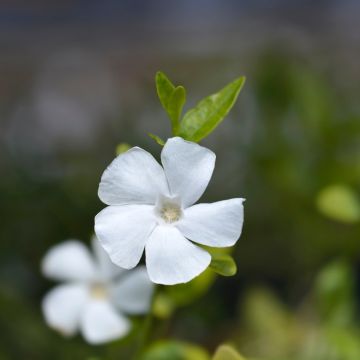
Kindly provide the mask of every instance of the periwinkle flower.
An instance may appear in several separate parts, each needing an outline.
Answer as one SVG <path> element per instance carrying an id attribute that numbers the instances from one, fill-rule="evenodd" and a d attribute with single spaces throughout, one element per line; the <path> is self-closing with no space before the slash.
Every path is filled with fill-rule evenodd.
<path id="1" fill-rule="evenodd" d="M 206 269 L 210 265 L 211 257 L 207 251 L 194 243 L 215 247 L 228 247 L 234 245 L 241 233 L 243 222 L 243 198 L 238 198 L 207 204 L 192 205 L 201 197 L 209 182 L 215 166 L 215 154 L 206 148 L 178 137 L 167 140 L 161 154 L 162 167 L 152 155 L 139 147 L 135 147 L 118 156 L 104 172 L 99 187 L 99 197 L 108 206 L 95 217 L 95 231 L 102 245 L 116 265 L 128 269 L 135 267 L 139 262 L 145 249 L 147 270 L 150 278 L 154 283 L 169 285 L 188 282 Z"/>
<path id="2" fill-rule="evenodd" d="M 131 323 L 124 314 L 145 314 L 149 309 L 153 289 L 153 285 L 150 281 L 144 267 L 129 271 L 119 268 L 113 264 L 96 239 L 92 240 L 95 257 L 91 254 L 87 247 L 77 240 L 68 240 L 51 248 L 44 257 L 42 264 L 42 273 L 50 279 L 64 281 L 65 283 L 54 288 L 43 299 L 42 307 L 45 319 L 49 326 L 68 336 L 74 335 L 79 329 L 86 341 L 92 344 L 99 344 L 123 337 L 130 331 Z"/>

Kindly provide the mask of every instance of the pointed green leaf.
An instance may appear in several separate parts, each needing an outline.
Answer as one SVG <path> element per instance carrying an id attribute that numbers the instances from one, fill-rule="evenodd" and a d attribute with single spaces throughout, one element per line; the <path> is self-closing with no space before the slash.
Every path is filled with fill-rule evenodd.
<path id="1" fill-rule="evenodd" d="M 245 82 L 245 77 L 240 77 L 226 86 L 222 90 L 202 100 L 197 106 L 186 113 L 180 124 L 180 128 L 179 135 L 187 140 L 197 142 L 199 141 L 208 135 L 218 126 L 228 113 L 234 104 Z"/>
<path id="2" fill-rule="evenodd" d="M 173 131 L 174 135 L 176 135 L 178 131 L 179 125 L 179 121 L 181 116 L 182 110 L 186 100 L 186 93 L 184 87 L 180 86 L 179 86 L 174 89 L 174 90 L 170 99 L 167 107 L 167 111 L 172 122 Z"/>
<path id="3" fill-rule="evenodd" d="M 171 97 L 173 92 L 175 89 L 175 87 L 164 73 L 159 71 L 156 74 L 155 80 L 156 84 L 157 93 L 161 103 L 165 110 L 166 110 Z"/>
<path id="4" fill-rule="evenodd" d="M 186 98 L 186 93 L 184 87 L 180 86 L 175 87 L 163 72 L 157 72 L 155 80 L 156 84 L 157 92 L 161 103 L 163 107 L 168 114 L 170 118 L 174 135 L 176 135 L 178 131 L 179 125 L 179 121 Z"/>
<path id="5" fill-rule="evenodd" d="M 237 271 L 237 267 L 235 262 L 234 260 L 230 255 L 222 253 L 213 252 L 212 254 L 211 252 L 212 259 L 209 267 L 217 273 L 223 276 L 231 276 L 235 275 Z"/>
<path id="6" fill-rule="evenodd" d="M 212 360 L 245 360 L 245 358 L 240 355 L 237 351 L 230 346 L 228 345 L 220 345 L 217 349 L 215 354 Z"/>
<path id="7" fill-rule="evenodd" d="M 149 138 L 150 137 L 158 143 L 159 145 L 164 146 L 165 144 L 165 142 L 158 136 L 154 134 L 150 133 L 148 133 Z"/>

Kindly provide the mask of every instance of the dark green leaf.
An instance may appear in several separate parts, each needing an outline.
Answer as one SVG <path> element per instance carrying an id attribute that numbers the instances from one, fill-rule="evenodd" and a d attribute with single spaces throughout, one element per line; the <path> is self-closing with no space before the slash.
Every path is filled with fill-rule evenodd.
<path id="1" fill-rule="evenodd" d="M 218 126 L 228 113 L 234 104 L 245 82 L 245 77 L 240 77 L 226 86 L 218 92 L 202 100 L 197 106 L 186 113 L 180 124 L 180 128 L 179 135 L 187 140 L 197 142 L 199 141 L 208 135 Z"/>

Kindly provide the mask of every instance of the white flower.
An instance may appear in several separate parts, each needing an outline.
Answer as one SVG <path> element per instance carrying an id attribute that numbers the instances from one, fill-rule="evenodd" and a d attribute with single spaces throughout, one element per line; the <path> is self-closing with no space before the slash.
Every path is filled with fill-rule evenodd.
<path id="1" fill-rule="evenodd" d="M 209 182 L 215 165 L 215 153 L 195 143 L 186 141 L 179 137 L 174 137 L 167 141 L 161 153 L 162 168 L 152 155 L 139 147 L 135 147 L 118 156 L 104 172 L 99 187 L 99 198 L 108 206 L 95 217 L 95 231 L 101 243 L 114 263 L 121 267 L 129 269 L 137 265 L 145 248 L 147 269 L 150 278 L 153 282 L 167 285 L 188 282 L 206 269 L 211 261 L 211 255 L 193 242 L 214 247 L 226 247 L 234 245 L 241 233 L 243 222 L 243 199 L 238 198 L 207 204 L 192 205 L 201 197 Z"/>
<path id="2" fill-rule="evenodd" d="M 43 274 L 51 279 L 65 281 L 65 284 L 57 286 L 46 295 L 43 301 L 42 306 L 45 319 L 48 325 L 66 335 L 70 336 L 80 330 L 86 341 L 92 344 L 99 344 L 125 336 L 130 328 L 130 321 L 121 313 L 134 314 L 142 314 L 147 312 L 150 306 L 150 301 L 153 289 L 153 285 L 149 280 L 144 266 L 132 271 L 127 271 L 113 265 L 108 256 L 101 247 L 95 237 L 93 243 L 95 257 L 88 251 L 87 247 L 77 240 L 69 240 L 50 249 L 43 259 L 42 268 Z"/>

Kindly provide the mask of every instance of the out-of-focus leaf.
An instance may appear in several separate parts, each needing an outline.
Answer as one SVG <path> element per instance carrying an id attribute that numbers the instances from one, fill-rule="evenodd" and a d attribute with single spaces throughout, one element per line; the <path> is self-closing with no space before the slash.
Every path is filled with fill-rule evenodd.
<path id="1" fill-rule="evenodd" d="M 333 327 L 328 327 L 325 332 L 330 355 L 331 354 L 337 354 L 336 359 L 347 360 L 356 360 L 360 359 L 360 351 L 359 332 L 349 327 L 345 328 Z"/>
<path id="2" fill-rule="evenodd" d="M 288 310 L 271 291 L 264 288 L 256 288 L 251 290 L 246 294 L 242 313 L 245 320 L 248 335 L 255 344 L 261 344 L 261 346 L 255 346 L 251 349 L 256 357 L 267 359 L 282 357 L 290 351 L 293 347 L 293 341 L 296 336 L 295 332 L 294 321 Z"/>
<path id="3" fill-rule="evenodd" d="M 121 143 L 117 145 L 116 150 L 116 155 L 119 155 L 127 151 L 131 148 L 131 145 L 130 145 L 126 143 Z"/>
<path id="4" fill-rule="evenodd" d="M 234 260 L 230 255 L 221 253 L 213 252 L 212 254 L 211 252 L 212 259 L 209 267 L 217 273 L 223 276 L 231 276 L 235 275 L 237 271 L 237 267 L 235 262 Z"/>
<path id="5" fill-rule="evenodd" d="M 315 294 L 317 302 L 318 310 L 324 320 L 329 323 L 336 325 L 342 325 L 346 326 L 350 324 L 354 321 L 355 311 L 355 275 L 353 270 L 348 262 L 344 260 L 337 260 L 324 268 L 319 274 L 315 282 Z"/>
<path id="6" fill-rule="evenodd" d="M 175 308 L 175 306 L 174 302 L 170 296 L 167 293 L 163 292 L 158 292 L 154 300 L 153 307 L 153 312 L 155 316 L 165 319 L 171 316 Z"/>
<path id="7" fill-rule="evenodd" d="M 187 140 L 197 142 L 199 141 L 208 135 L 218 126 L 228 113 L 234 104 L 245 82 L 245 77 L 240 77 L 226 86 L 218 92 L 205 98 L 199 102 L 197 106 L 186 113 L 180 124 L 180 128 L 179 135 Z"/>
<path id="8" fill-rule="evenodd" d="M 238 353 L 235 349 L 228 345 L 220 345 L 217 349 L 215 354 L 212 360 L 245 360 L 245 358 Z"/>
<path id="9" fill-rule="evenodd" d="M 179 121 L 182 111 L 184 105 L 186 100 L 186 92 L 183 86 L 179 86 L 175 87 L 164 73 L 160 72 L 157 72 L 155 80 L 156 84 L 157 92 L 161 103 L 163 107 L 168 114 L 170 118 L 172 126 L 173 134 L 176 135 L 178 131 L 179 125 Z"/>
<path id="10" fill-rule="evenodd" d="M 329 124 L 329 119 L 333 110 L 334 102 L 328 84 L 321 79 L 318 75 L 306 68 L 293 69 L 290 73 L 290 77 L 292 84 L 292 92 L 294 105 L 301 116 L 301 121 L 303 121 L 312 133 L 313 135 L 321 130 L 324 130 L 324 125 Z"/>
<path id="11" fill-rule="evenodd" d="M 320 212 L 329 217 L 335 220 L 344 222 L 348 223 L 352 223 L 356 222 L 360 220 L 360 204 L 357 198 L 355 193 L 348 187 L 344 185 L 331 185 L 320 191 L 317 197 L 316 202 L 318 208 Z"/>
<path id="12" fill-rule="evenodd" d="M 164 146 L 165 144 L 164 140 L 163 140 L 158 136 L 154 134 L 150 133 L 148 133 L 149 137 L 156 141 L 159 145 Z"/>
<path id="13" fill-rule="evenodd" d="M 160 341 L 151 345 L 144 355 L 140 360 L 209 360 L 210 358 L 207 352 L 202 347 L 188 343 L 184 342 L 176 341 Z"/>
<path id="14" fill-rule="evenodd" d="M 204 272 L 194 279 L 188 283 L 171 286 L 167 286 L 165 289 L 168 294 L 177 305 L 182 306 L 186 305 L 194 301 L 205 293 L 213 283 L 217 275 L 209 268 Z"/>

